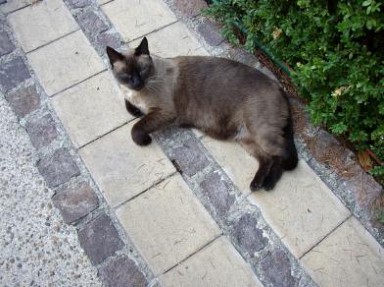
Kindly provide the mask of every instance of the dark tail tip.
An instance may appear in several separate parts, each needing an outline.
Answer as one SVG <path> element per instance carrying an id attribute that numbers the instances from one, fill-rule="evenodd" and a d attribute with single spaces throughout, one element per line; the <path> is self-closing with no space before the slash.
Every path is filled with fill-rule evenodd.
<path id="1" fill-rule="evenodd" d="M 296 147 L 294 142 L 293 131 L 292 119 L 290 118 L 289 118 L 286 126 L 284 129 L 284 137 L 285 137 L 287 141 L 286 154 L 287 154 L 286 158 L 284 158 L 282 162 L 282 166 L 284 170 L 292 170 L 296 168 L 298 164 L 298 155 Z"/>
<path id="2" fill-rule="evenodd" d="M 298 156 L 296 148 L 294 143 L 292 140 L 292 143 L 289 143 L 288 150 L 287 150 L 289 153 L 287 158 L 283 160 L 282 165 L 283 169 L 288 171 L 296 168 L 298 164 Z"/>

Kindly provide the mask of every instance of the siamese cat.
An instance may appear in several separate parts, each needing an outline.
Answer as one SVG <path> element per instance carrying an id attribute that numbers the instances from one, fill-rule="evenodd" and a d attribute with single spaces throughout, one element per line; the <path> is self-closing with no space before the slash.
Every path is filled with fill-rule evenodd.
<path id="1" fill-rule="evenodd" d="M 147 38 L 144 38 L 138 47 L 122 54 L 107 46 L 107 52 L 112 68 L 113 73 L 124 93 L 126 98 L 125 102 L 127 111 L 134 116 L 142 118 L 132 127 L 131 135 L 134 142 L 142 147 L 151 144 L 151 133 L 172 124 L 176 124 L 185 127 L 193 127 L 216 139 L 234 141 L 240 143 L 259 163 L 259 167 L 250 185 L 252 191 L 260 189 L 271 190 L 282 175 L 283 170 L 292 170 L 297 166 L 298 157 L 293 138 L 293 131 L 289 106 L 285 93 L 277 83 L 258 70 L 248 66 L 225 58 L 197 56 L 181 56 L 173 58 L 162 58 L 150 55 Z"/>

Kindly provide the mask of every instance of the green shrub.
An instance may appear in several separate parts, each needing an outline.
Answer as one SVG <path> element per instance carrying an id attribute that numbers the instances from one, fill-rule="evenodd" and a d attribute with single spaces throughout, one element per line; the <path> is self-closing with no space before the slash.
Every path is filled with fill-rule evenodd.
<path id="1" fill-rule="evenodd" d="M 274 56 L 288 64 L 292 69 L 291 75 L 302 96 L 308 100 L 308 110 L 314 123 L 324 125 L 334 134 L 346 136 L 359 150 L 370 148 L 379 158 L 384 159 L 384 15 L 384 1 L 366 0 L 349 1 L 345 0 L 324 1 L 314 0 L 299 0 L 295 1 L 285 0 L 214 0 L 207 13 L 222 22 L 224 35 L 235 44 L 239 43 L 239 30 L 245 39 L 245 47 L 252 51 L 262 43 Z M 374 172 L 384 175 L 382 168 Z"/>

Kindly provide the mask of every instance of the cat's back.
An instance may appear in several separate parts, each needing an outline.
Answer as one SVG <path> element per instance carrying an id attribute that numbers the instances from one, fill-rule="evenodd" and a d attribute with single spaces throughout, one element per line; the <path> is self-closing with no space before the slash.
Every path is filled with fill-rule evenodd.
<path id="1" fill-rule="evenodd" d="M 213 137 L 221 139 L 236 137 L 238 130 L 245 126 L 254 133 L 259 127 L 273 127 L 279 129 L 284 127 L 288 113 L 287 102 L 284 98 L 284 93 L 278 84 L 260 71 L 251 67 L 225 58 L 197 56 L 188 56 L 173 58 L 178 70 L 178 78 L 174 96 L 176 109 L 179 116 L 180 122 L 192 125 L 204 131 Z"/>
<path id="2" fill-rule="evenodd" d="M 249 89 L 254 91 L 267 89 L 271 91 L 280 89 L 279 84 L 258 70 L 247 65 L 226 58 L 207 56 L 180 56 L 172 59 L 177 66 L 179 71 L 180 79 L 184 82 L 194 82 L 207 87 L 213 87 L 216 89 L 220 87 L 226 90 L 247 90 Z"/>

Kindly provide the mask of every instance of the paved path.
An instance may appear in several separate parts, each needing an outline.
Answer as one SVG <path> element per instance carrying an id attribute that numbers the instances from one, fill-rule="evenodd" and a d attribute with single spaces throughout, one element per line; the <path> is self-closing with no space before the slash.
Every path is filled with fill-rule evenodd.
<path id="1" fill-rule="evenodd" d="M 384 281 L 384 250 L 302 159 L 296 171 L 284 174 L 274 191 L 250 193 L 248 186 L 258 163 L 236 145 L 212 140 L 195 131 L 171 129 L 154 134 L 156 141 L 148 147 L 142 148 L 134 145 L 129 135 L 135 120 L 125 112 L 120 92 L 109 71 L 104 49 L 106 44 L 119 49 L 123 41 L 133 48 L 146 34 L 152 52 L 165 57 L 180 55 L 214 55 L 231 56 L 231 52 L 217 46 L 223 39 L 204 23 L 196 30 L 209 35 L 208 41 L 202 41 L 199 35 L 193 34 L 162 0 L 120 0 L 108 1 L 66 0 L 34 1 L 22 0 L 1 5 L 0 50 L 0 90 L 9 103 L 1 102 L 2 110 L 10 105 L 29 135 L 39 161 L 35 164 L 44 178 L 48 191 L 54 193 L 52 200 L 66 223 L 75 226 L 80 243 L 93 266 L 84 265 L 93 281 L 82 284 L 75 282 L 38 281 L 31 277 L 32 265 L 24 264 L 23 269 L 15 269 L 2 278 L 5 285 L 16 286 L 30 280 L 37 286 L 96 286 L 93 267 L 98 270 L 99 279 L 107 286 L 374 286 L 381 286 Z M 198 7 L 186 1 L 167 1 L 173 8 L 184 9 L 193 16 L 198 14 Z M 1 252 L 1 274 L 12 259 L 8 253 Z M 43 210 L 51 201 L 43 196 L 44 203 L 34 210 Z M 53 255 L 47 266 L 57 266 L 59 259 Z M 24 219 L 12 224 L 34 224 Z M 13 248 L 15 258 L 22 251 Z M 79 259 L 71 258 L 68 264 L 73 264 Z M 261 65 L 253 60 L 249 64 Z M 2 232 L 8 228 L 2 224 Z"/>

